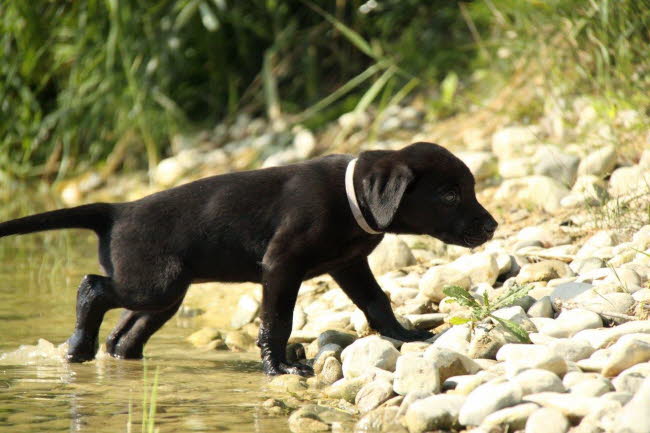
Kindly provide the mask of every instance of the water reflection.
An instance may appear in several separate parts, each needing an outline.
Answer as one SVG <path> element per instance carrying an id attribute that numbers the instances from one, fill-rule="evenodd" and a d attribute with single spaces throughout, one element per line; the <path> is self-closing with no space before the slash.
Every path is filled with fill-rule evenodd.
<path id="1" fill-rule="evenodd" d="M 74 303 L 76 286 L 84 274 L 98 271 L 95 256 L 95 240 L 84 232 L 72 232 L 61 238 L 53 234 L 35 235 L 0 240 L 0 353 L 4 353 L 4 360 L 0 360 L 0 432 L 7 433 L 82 432 L 89 433 L 141 432 L 145 363 L 140 361 L 119 361 L 109 358 L 100 358 L 90 363 L 71 365 L 61 361 L 58 355 L 62 350 L 43 342 L 38 346 L 15 352 L 21 344 L 36 345 L 40 337 L 59 345 L 67 338 L 74 324 Z M 172 320 L 154 336 L 146 349 L 146 366 L 148 381 L 152 381 L 154 370 L 159 369 L 156 424 L 160 432 L 289 432 L 285 416 L 269 416 L 261 407 L 261 403 L 273 394 L 267 388 L 268 379 L 260 373 L 260 364 L 255 354 L 235 354 L 224 352 L 202 352 L 189 346 L 183 339 L 192 331 L 178 327 L 178 321 Z M 119 315 L 118 310 L 107 315 L 100 338 L 104 339 Z"/>

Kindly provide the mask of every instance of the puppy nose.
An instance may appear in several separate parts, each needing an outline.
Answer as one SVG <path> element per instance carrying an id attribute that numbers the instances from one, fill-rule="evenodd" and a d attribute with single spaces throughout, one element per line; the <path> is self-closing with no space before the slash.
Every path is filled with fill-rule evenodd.
<path id="1" fill-rule="evenodd" d="M 489 234 L 493 234 L 498 226 L 498 223 L 493 219 L 491 219 L 484 223 L 483 228 L 484 231 Z"/>

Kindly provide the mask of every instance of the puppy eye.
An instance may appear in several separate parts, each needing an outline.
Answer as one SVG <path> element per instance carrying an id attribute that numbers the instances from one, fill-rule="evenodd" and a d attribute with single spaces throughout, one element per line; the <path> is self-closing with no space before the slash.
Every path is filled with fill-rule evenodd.
<path id="1" fill-rule="evenodd" d="M 457 201 L 458 199 L 458 194 L 454 191 L 449 191 L 443 195 L 443 200 L 448 203 L 453 203 Z"/>

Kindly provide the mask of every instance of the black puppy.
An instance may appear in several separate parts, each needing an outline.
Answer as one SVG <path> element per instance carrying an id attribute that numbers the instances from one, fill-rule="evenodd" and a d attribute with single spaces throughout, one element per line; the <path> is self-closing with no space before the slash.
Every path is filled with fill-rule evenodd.
<path id="1" fill-rule="evenodd" d="M 99 237 L 99 261 L 107 276 L 87 275 L 78 287 L 76 328 L 69 341 L 68 359 L 74 363 L 93 359 L 98 347 L 98 331 L 106 311 L 117 307 L 128 309 L 107 340 L 107 352 L 116 358 L 141 358 L 145 342 L 177 311 L 191 282 L 258 282 L 264 284 L 259 341 L 265 373 L 313 375 L 311 367 L 286 361 L 285 352 L 292 325 L 292 315 L 301 281 L 328 272 L 366 316 L 371 327 L 384 335 L 407 342 L 431 337 L 429 332 L 407 330 L 398 323 L 391 309 L 389 300 L 379 287 L 368 266 L 367 257 L 380 241 L 384 232 L 431 235 L 445 242 L 474 248 L 491 238 L 498 224 L 475 199 L 474 178 L 465 164 L 440 145 L 419 142 L 397 151 L 366 151 L 356 159 L 348 155 L 332 155 L 288 166 L 221 175 L 203 179 L 126 203 L 97 203 L 25 217 L 0 224 L 0 237 L 52 229 L 77 228 L 93 229 Z"/>

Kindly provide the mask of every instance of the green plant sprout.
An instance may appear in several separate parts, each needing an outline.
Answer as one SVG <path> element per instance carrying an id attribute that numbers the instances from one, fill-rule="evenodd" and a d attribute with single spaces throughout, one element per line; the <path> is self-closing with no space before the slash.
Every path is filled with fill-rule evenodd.
<path id="1" fill-rule="evenodd" d="M 512 321 L 494 316 L 493 312 L 499 309 L 510 306 L 519 299 L 527 295 L 533 286 L 515 284 L 504 294 L 491 303 L 486 292 L 483 293 L 483 304 L 479 303 L 466 289 L 458 286 L 448 286 L 443 289 L 443 293 L 447 296 L 451 298 L 448 302 L 455 302 L 470 309 L 470 318 L 456 316 L 449 319 L 449 323 L 453 325 L 458 325 L 469 323 L 472 330 L 476 324 L 487 318 L 491 318 L 497 322 L 505 329 L 523 343 L 531 343 L 528 333 L 525 329 L 518 324 Z"/>

